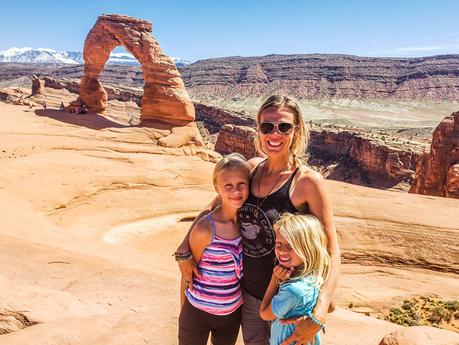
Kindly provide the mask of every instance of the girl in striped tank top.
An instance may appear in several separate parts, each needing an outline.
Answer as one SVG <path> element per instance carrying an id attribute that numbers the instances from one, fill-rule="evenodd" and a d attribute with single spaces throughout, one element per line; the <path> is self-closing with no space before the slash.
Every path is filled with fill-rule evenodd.
<path id="1" fill-rule="evenodd" d="M 179 345 L 206 345 L 210 333 L 213 345 L 234 345 L 239 332 L 242 300 L 242 294 L 240 282 L 242 275 L 242 250 L 241 235 L 237 218 L 237 212 L 247 198 L 250 172 L 247 162 L 241 154 L 231 154 L 226 156 L 218 162 L 214 170 L 213 179 L 214 186 L 221 200 L 221 205 L 199 220 L 191 232 L 189 241 L 193 258 L 198 265 L 200 276 L 194 275 L 192 283 L 185 291 L 185 299 L 179 318 Z"/>

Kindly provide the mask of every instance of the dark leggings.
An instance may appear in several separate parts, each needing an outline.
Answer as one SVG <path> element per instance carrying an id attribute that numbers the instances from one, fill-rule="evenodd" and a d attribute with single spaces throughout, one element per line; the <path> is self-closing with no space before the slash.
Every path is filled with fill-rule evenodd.
<path id="1" fill-rule="evenodd" d="M 211 340 L 213 345 L 234 345 L 237 339 L 240 327 L 241 311 L 241 307 L 234 312 L 228 315 L 213 315 L 199 309 L 190 304 L 187 298 L 182 308 L 179 319 L 179 331 L 178 335 L 179 341 L 179 345 L 206 345 L 210 332 L 211 334 Z"/>

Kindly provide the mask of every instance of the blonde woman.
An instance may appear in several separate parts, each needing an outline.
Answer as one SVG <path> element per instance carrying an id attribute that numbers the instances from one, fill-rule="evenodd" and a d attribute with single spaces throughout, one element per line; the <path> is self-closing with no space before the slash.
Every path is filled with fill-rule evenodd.
<path id="1" fill-rule="evenodd" d="M 263 157 L 252 158 L 249 162 L 252 172 L 248 198 L 239 211 L 244 255 L 244 274 L 242 282 L 244 304 L 242 310 L 242 331 L 245 345 L 269 345 L 270 324 L 259 316 L 259 310 L 261 302 L 270 282 L 275 260 L 274 248 L 275 240 L 273 225 L 284 212 L 310 214 L 316 216 L 323 225 L 328 242 L 328 248 L 331 258 L 330 273 L 319 294 L 317 303 L 312 314 L 320 323 L 325 323 L 326 315 L 338 280 L 340 267 L 340 256 L 331 203 L 323 179 L 320 174 L 301 164 L 300 157 L 304 154 L 309 135 L 297 102 L 290 97 L 274 95 L 268 98 L 259 109 L 256 116 L 257 130 L 257 145 Z M 307 344 L 313 340 L 320 327 L 307 316 L 289 321 L 297 326 L 296 331 L 281 344 L 287 345 L 295 341 L 299 344 Z M 188 281 L 193 274 L 199 275 L 199 270 L 190 261 L 179 264 L 183 279 Z M 179 256 L 189 251 L 188 234 L 176 252 Z M 281 280 L 288 278 L 291 272 L 287 269 L 282 269 L 277 272 Z M 217 198 L 210 206 L 218 204 Z"/>
<path id="2" fill-rule="evenodd" d="M 327 278 L 330 260 L 327 250 L 327 240 L 320 221 L 312 215 L 293 215 L 286 212 L 274 225 L 274 230 L 276 235 L 275 254 L 279 264 L 275 267 L 268 287 L 263 298 L 260 309 L 260 316 L 267 321 L 272 321 L 271 326 L 270 345 L 278 345 L 294 332 L 296 325 L 288 324 L 281 324 L 280 320 L 289 317 L 301 317 L 305 315 L 322 328 L 326 326 L 313 316 L 312 312 L 317 301 L 319 290 Z M 291 272 L 289 279 L 282 281 L 277 278 L 278 272 L 287 269 Z M 314 345 L 320 345 L 320 333 L 314 337 Z"/>

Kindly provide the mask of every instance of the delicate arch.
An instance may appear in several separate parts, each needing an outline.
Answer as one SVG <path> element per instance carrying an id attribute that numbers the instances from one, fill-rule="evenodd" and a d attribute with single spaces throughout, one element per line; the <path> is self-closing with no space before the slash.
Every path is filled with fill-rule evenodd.
<path id="1" fill-rule="evenodd" d="M 123 46 L 138 60 L 142 67 L 144 82 L 144 91 L 141 108 L 141 121 L 150 120 L 162 120 L 169 122 L 174 120 L 183 121 L 192 121 L 196 118 L 193 104 L 184 86 L 182 79 L 171 58 L 163 54 L 159 45 L 152 36 L 152 24 L 148 21 L 121 15 L 101 15 L 98 19 L 86 38 L 83 52 L 85 65 L 80 87 L 80 100 L 87 105 L 90 110 L 103 113 L 106 109 L 108 100 L 107 93 L 99 82 L 99 76 L 109 58 L 111 51 L 118 46 Z"/>

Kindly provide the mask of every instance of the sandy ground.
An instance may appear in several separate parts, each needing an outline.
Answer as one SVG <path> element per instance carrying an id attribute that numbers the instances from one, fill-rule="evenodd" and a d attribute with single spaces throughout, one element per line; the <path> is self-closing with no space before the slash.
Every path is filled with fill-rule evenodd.
<path id="1" fill-rule="evenodd" d="M 171 254 L 187 230 L 190 220 L 215 195 L 210 183 L 213 164 L 175 150 L 152 145 L 152 139 L 165 131 L 126 126 L 97 115 L 75 115 L 58 112 L 54 109 L 27 111 L 28 107 L 0 104 L 0 298 L 0 311 L 11 310 L 20 311 L 40 324 L 0 336 L 0 344 L 176 344 L 179 274 Z M 411 296 L 434 294 L 445 299 L 459 299 L 458 276 L 459 223 L 456 216 L 459 202 L 455 200 L 376 190 L 327 180 L 335 206 L 338 232 L 343 253 L 343 272 L 335 298 L 340 309 L 330 315 L 325 344 L 377 344 L 383 335 L 401 327 L 381 320 L 346 310 L 347 304 L 371 308 L 373 317 L 380 315 L 388 308 Z M 47 107 L 58 106 L 51 101 Z"/>

